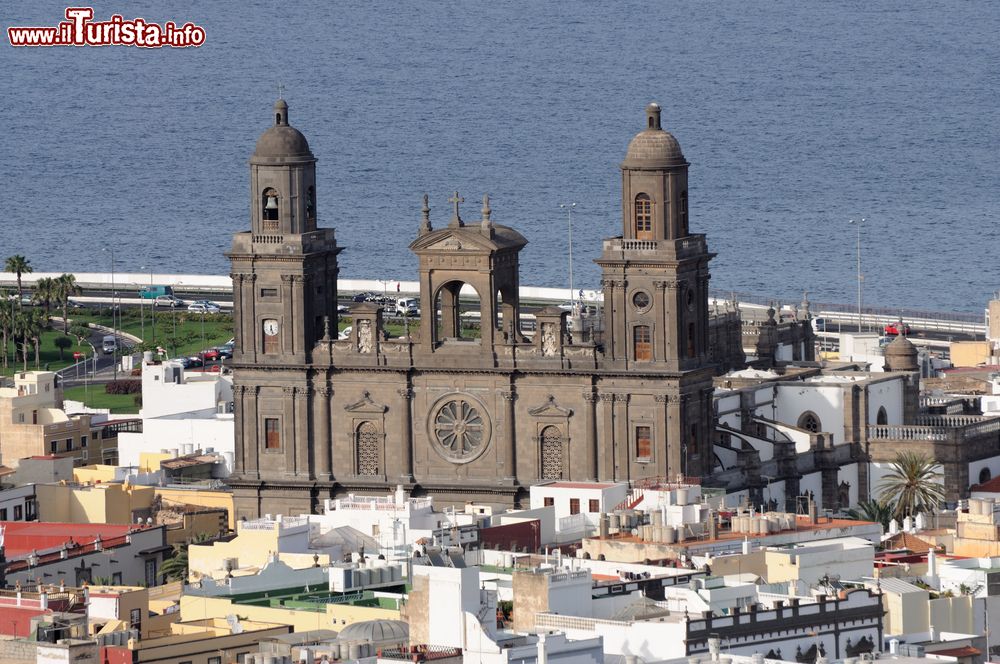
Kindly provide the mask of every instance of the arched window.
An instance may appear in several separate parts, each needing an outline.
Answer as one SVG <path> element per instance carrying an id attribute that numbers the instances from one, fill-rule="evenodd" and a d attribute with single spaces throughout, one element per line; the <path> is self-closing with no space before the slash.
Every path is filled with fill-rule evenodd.
<path id="1" fill-rule="evenodd" d="M 653 359 L 650 327 L 645 325 L 640 325 L 633 328 L 633 337 L 634 357 L 636 361 L 650 361 Z"/>
<path id="2" fill-rule="evenodd" d="M 695 323 L 688 323 L 687 344 L 687 355 L 690 359 L 696 357 L 695 328 Z"/>
<path id="3" fill-rule="evenodd" d="M 680 195 L 679 208 L 679 236 L 683 237 L 688 235 L 688 199 L 687 192 L 683 191 Z"/>
<path id="4" fill-rule="evenodd" d="M 262 195 L 262 212 L 263 230 L 268 231 L 278 231 L 279 207 L 279 195 L 276 189 L 270 188 L 266 188 Z"/>
<path id="5" fill-rule="evenodd" d="M 645 240 L 649 240 L 653 239 L 652 228 L 652 204 L 649 194 L 641 193 L 636 196 L 634 204 L 634 231 L 636 239 Z"/>
<path id="6" fill-rule="evenodd" d="M 880 407 L 877 416 L 877 425 L 887 425 L 888 421 L 886 409 L 884 407 Z"/>
<path id="7" fill-rule="evenodd" d="M 798 421 L 798 428 L 815 433 L 822 431 L 822 425 L 817 415 L 811 411 L 807 411 L 801 415 Z"/>
<path id="8" fill-rule="evenodd" d="M 984 484 L 992 479 L 991 472 L 989 468 L 981 468 L 979 475 L 979 484 Z"/>
<path id="9" fill-rule="evenodd" d="M 542 431 L 540 439 L 540 479 L 551 480 L 561 479 L 563 475 L 563 439 L 561 431 L 556 426 L 547 426 Z"/>
<path id="10" fill-rule="evenodd" d="M 355 435 L 355 451 L 357 475 L 362 476 L 380 476 L 379 434 L 377 428 L 373 422 L 363 422 L 357 428 Z"/>

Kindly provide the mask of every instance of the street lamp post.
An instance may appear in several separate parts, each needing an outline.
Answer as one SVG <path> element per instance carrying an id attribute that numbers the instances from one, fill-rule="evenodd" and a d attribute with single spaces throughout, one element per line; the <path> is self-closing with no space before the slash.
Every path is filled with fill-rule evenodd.
<path id="1" fill-rule="evenodd" d="M 573 276 L 573 255 L 572 232 L 572 211 L 577 205 L 575 202 L 566 204 L 560 204 L 560 208 L 566 210 L 567 214 L 568 240 L 568 258 L 570 297 L 571 303 L 575 303 L 575 296 Z"/>
<path id="2" fill-rule="evenodd" d="M 858 311 L 858 334 L 862 332 L 863 315 L 862 312 L 862 287 L 863 277 L 861 261 L 861 230 L 862 226 L 866 221 L 865 217 L 858 220 L 852 219 L 848 222 L 856 226 L 857 234 L 857 289 Z"/>
<path id="3" fill-rule="evenodd" d="M 118 331 L 118 325 L 115 320 L 116 307 L 117 301 L 117 294 L 115 280 L 115 255 L 113 247 L 104 247 L 102 251 L 110 252 L 111 260 L 111 276 L 112 298 L 112 329 L 115 340 L 112 353 L 114 376 L 114 380 L 117 381 L 117 369 L 118 365 L 117 361 L 118 355 L 117 349 Z"/>

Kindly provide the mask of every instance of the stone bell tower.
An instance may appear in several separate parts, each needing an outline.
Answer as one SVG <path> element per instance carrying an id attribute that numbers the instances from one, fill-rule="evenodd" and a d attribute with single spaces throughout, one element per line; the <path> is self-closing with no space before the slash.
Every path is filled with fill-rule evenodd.
<path id="1" fill-rule="evenodd" d="M 604 240 L 602 255 L 596 262 L 601 266 L 604 298 L 604 369 L 656 376 L 667 393 L 659 397 L 666 405 L 663 427 L 653 427 L 653 446 L 665 454 L 667 475 L 701 475 L 711 470 L 712 383 L 715 367 L 708 354 L 708 264 L 714 255 L 708 251 L 704 235 L 690 233 L 688 210 L 688 164 L 675 137 L 662 128 L 660 107 L 654 103 L 646 107 L 644 128 L 630 141 L 622 166 L 622 235 Z"/>
<path id="2" fill-rule="evenodd" d="M 605 240 L 602 256 L 597 262 L 602 268 L 606 320 L 605 351 L 609 359 L 620 368 L 649 368 L 676 371 L 698 367 L 706 362 L 708 342 L 708 264 L 714 254 L 708 252 L 704 235 L 690 233 L 688 222 L 687 164 L 677 140 L 661 127 L 661 108 L 654 103 L 646 107 L 646 128 L 632 139 L 622 165 L 622 236 Z"/>
<path id="3" fill-rule="evenodd" d="M 233 363 L 236 454 L 234 474 L 230 477 L 238 515 L 256 515 L 265 511 L 294 514 L 310 510 L 316 499 L 317 483 L 330 479 L 329 442 L 313 443 L 318 419 L 313 413 L 315 396 L 328 390 L 309 374 L 316 343 L 336 333 L 338 252 L 334 229 L 317 227 L 315 159 L 303 134 L 289 124 L 288 105 L 280 98 L 273 107 L 272 124 L 260 137 L 250 161 L 250 230 L 235 234 L 229 256 L 232 264 L 235 340 Z"/>

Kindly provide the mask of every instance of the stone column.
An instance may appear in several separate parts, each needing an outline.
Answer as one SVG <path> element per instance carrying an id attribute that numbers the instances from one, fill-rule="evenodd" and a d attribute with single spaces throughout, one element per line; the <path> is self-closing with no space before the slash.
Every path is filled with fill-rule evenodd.
<path id="1" fill-rule="evenodd" d="M 294 387 L 293 396 L 295 404 L 295 413 L 296 475 L 303 478 L 315 478 L 314 460 L 311 456 L 310 435 L 314 429 L 309 420 L 309 404 L 313 391 L 311 387 Z"/>
<path id="2" fill-rule="evenodd" d="M 599 480 L 600 452 L 596 424 L 596 403 L 599 397 L 594 392 L 588 391 L 583 393 L 585 404 L 585 456 L 587 460 L 585 475 L 585 479 L 595 481 Z"/>
<path id="3" fill-rule="evenodd" d="M 316 388 L 313 400 L 315 429 L 316 433 L 314 446 L 315 466 L 316 477 L 321 480 L 331 480 L 332 456 L 331 458 L 332 443 L 330 433 L 331 416 L 330 407 L 330 398 L 332 389 L 324 385 Z"/>
<path id="4" fill-rule="evenodd" d="M 516 392 L 512 391 L 502 391 L 500 394 L 504 401 L 504 457 L 503 461 L 504 467 L 504 472 L 503 476 L 506 481 L 515 481 L 517 476 L 516 461 L 516 437 L 514 417 L 514 402 L 516 399 Z"/>
<path id="5" fill-rule="evenodd" d="M 684 351 L 680 346 L 680 328 L 683 324 L 683 317 L 681 313 L 681 304 L 679 300 L 678 280 L 668 280 L 663 282 L 666 290 L 664 301 L 668 304 L 664 311 L 663 325 L 665 329 L 665 339 L 667 350 L 666 358 L 672 369 L 679 369 L 680 361 Z"/>
<path id="6" fill-rule="evenodd" d="M 234 430 L 237 443 L 234 456 L 234 466 L 231 473 L 236 476 L 243 476 L 246 465 L 245 457 L 247 453 L 246 445 L 247 441 L 244 434 L 244 406 L 243 401 L 246 390 L 246 387 L 242 385 L 233 385 L 233 408 Z"/>
<path id="7" fill-rule="evenodd" d="M 669 445 L 670 439 L 668 432 L 668 416 L 667 407 L 668 395 L 658 394 L 653 397 L 657 405 L 655 414 L 655 428 L 657 440 L 656 463 L 657 475 L 665 478 L 669 481 L 671 477 L 671 473 L 676 474 L 676 468 L 679 464 L 674 457 Z"/>
<path id="8" fill-rule="evenodd" d="M 293 296 L 292 294 L 293 288 L 292 283 L 293 275 L 281 275 L 282 287 L 282 302 L 283 320 L 281 326 L 282 331 L 281 336 L 281 353 L 288 354 L 293 352 L 292 339 L 296 330 L 292 300 Z"/>
<path id="9" fill-rule="evenodd" d="M 244 404 L 252 403 L 252 407 L 248 409 L 244 408 L 243 429 L 243 434 L 245 461 L 245 472 L 248 477 L 259 480 L 259 465 L 260 443 L 258 436 L 259 386 L 243 386 L 244 392 Z"/>
<path id="10" fill-rule="evenodd" d="M 256 274 L 244 275 L 244 285 L 241 289 L 242 301 L 242 309 L 238 323 L 242 329 L 243 348 L 247 351 L 244 361 L 256 362 L 259 351 L 255 305 L 255 288 Z"/>
<path id="11" fill-rule="evenodd" d="M 631 478 L 631 466 L 630 433 L 628 423 L 628 405 L 630 398 L 628 394 L 615 394 L 615 403 L 620 405 L 615 408 L 615 463 L 616 469 L 615 480 L 627 480 Z"/>
<path id="12" fill-rule="evenodd" d="M 399 452 L 401 463 L 401 473 L 400 480 L 404 483 L 410 483 L 414 482 L 413 471 L 412 428 L 412 405 L 413 391 L 407 387 L 397 390 L 400 400 L 400 447 Z"/>
<path id="13" fill-rule="evenodd" d="M 653 284 L 656 291 L 653 300 L 654 311 L 653 316 L 656 323 L 652 331 L 654 348 L 654 359 L 663 362 L 668 356 L 668 329 L 669 329 L 666 294 L 667 281 L 654 279 Z"/>
<path id="14" fill-rule="evenodd" d="M 676 395 L 666 395 L 667 427 L 668 457 L 668 477 L 672 478 L 676 474 L 688 475 L 688 464 L 687 457 L 689 452 L 686 448 L 686 437 L 681 416 L 680 396 Z"/>
<path id="15" fill-rule="evenodd" d="M 230 276 L 232 281 L 233 295 L 233 303 L 234 307 L 233 314 L 234 327 L 233 331 L 234 335 L 234 347 L 238 350 L 241 346 L 241 340 L 243 336 L 241 325 L 245 317 L 241 315 L 243 312 L 243 304 L 242 300 L 244 275 L 240 273 L 232 273 Z"/>
<path id="16" fill-rule="evenodd" d="M 601 480 L 614 480 L 614 448 L 615 444 L 614 431 L 614 394 L 600 394 L 599 397 L 603 403 L 603 444 L 601 448 L 599 473 Z"/>
<path id="17" fill-rule="evenodd" d="M 283 404 L 281 426 L 282 455 L 284 462 L 284 475 L 289 476 L 295 475 L 298 461 L 296 457 L 297 448 L 296 441 L 295 402 L 294 393 L 296 388 L 291 386 L 283 386 Z"/>
<path id="18" fill-rule="evenodd" d="M 300 338 L 305 345 L 305 340 L 310 336 L 310 332 L 313 322 L 305 310 L 304 299 L 304 291 L 306 284 L 306 278 L 302 275 L 291 275 L 292 283 L 291 287 L 293 296 L 291 326 L 294 333 L 290 341 L 292 353 L 302 353 L 310 349 L 304 347 L 299 348 L 295 346 Z"/>

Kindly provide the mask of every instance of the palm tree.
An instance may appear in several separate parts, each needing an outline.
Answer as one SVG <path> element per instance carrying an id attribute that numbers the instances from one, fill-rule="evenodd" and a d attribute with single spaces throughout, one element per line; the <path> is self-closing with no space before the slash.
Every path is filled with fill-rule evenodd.
<path id="1" fill-rule="evenodd" d="M 8 356 L 8 344 L 13 333 L 14 312 L 5 306 L 0 305 L 0 340 L 2 351 L 2 364 L 3 368 L 9 367 Z"/>
<path id="2" fill-rule="evenodd" d="M 39 355 L 41 336 L 43 332 L 48 326 L 49 321 L 47 315 L 43 312 L 34 309 L 29 315 L 31 338 L 34 348 L 35 370 L 39 369 L 40 361 Z"/>
<path id="3" fill-rule="evenodd" d="M 892 507 L 880 501 L 874 500 L 867 500 L 859 503 L 857 507 L 846 510 L 846 514 L 852 519 L 880 523 L 887 532 L 889 527 L 889 523 L 893 516 Z"/>
<path id="4" fill-rule="evenodd" d="M 167 580 L 179 580 L 186 583 L 189 575 L 189 559 L 188 552 L 189 544 L 196 544 L 204 542 L 211 538 L 206 533 L 198 533 L 191 541 L 173 545 L 174 552 L 172 557 L 164 561 L 160 568 L 160 574 Z"/>
<path id="5" fill-rule="evenodd" d="M 5 262 L 5 271 L 16 274 L 19 307 L 22 294 L 22 275 L 33 272 L 33 269 L 30 264 L 30 260 L 21 255 L 14 255 L 7 258 Z"/>
<path id="6" fill-rule="evenodd" d="M 58 300 L 57 281 L 47 276 L 37 280 L 32 296 L 34 302 L 43 306 L 46 316 L 49 314 L 51 305 Z"/>
<path id="7" fill-rule="evenodd" d="M 28 314 L 23 311 L 19 311 L 15 314 L 12 327 L 15 344 L 15 362 L 18 342 L 20 342 L 20 348 L 23 361 L 23 371 L 27 371 L 28 367 L 28 348 L 31 335 L 31 320 Z"/>
<path id="8" fill-rule="evenodd" d="M 64 323 L 63 328 L 65 334 L 68 327 L 68 309 L 70 298 L 81 293 L 81 289 L 76 281 L 75 275 L 67 273 L 65 273 L 54 280 L 56 285 L 56 300 L 60 305 L 62 309 Z"/>
<path id="9" fill-rule="evenodd" d="M 938 464 L 928 456 L 914 452 L 900 452 L 891 466 L 891 471 L 881 480 L 878 492 L 880 502 L 890 506 L 894 517 L 898 519 L 935 509 L 944 499 L 945 494 L 943 485 L 938 481 L 944 477 L 936 468 Z"/>

